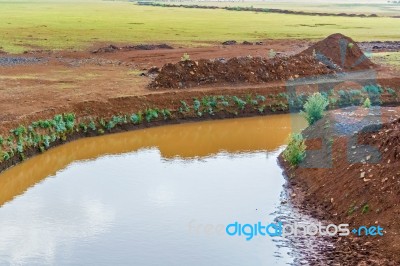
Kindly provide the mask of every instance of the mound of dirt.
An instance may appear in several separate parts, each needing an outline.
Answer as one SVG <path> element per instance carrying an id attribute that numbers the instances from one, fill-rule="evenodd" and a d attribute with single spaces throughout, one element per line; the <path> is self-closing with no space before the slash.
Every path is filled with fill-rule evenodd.
<path id="1" fill-rule="evenodd" d="M 222 84 L 259 83 L 275 81 L 288 80 L 301 77 L 316 75 L 321 75 L 335 73 L 323 64 L 315 60 L 313 56 L 300 55 L 290 57 L 278 57 L 270 60 L 259 57 L 252 57 L 232 58 L 228 60 L 223 59 L 209 60 L 202 59 L 198 61 L 182 61 L 175 64 L 170 63 L 163 66 L 158 76 L 150 83 L 150 88 L 185 88 L 208 84 Z"/>
<path id="2" fill-rule="evenodd" d="M 120 48 L 114 45 L 110 45 L 106 47 L 102 47 L 96 50 L 92 51 L 92 53 L 109 53 L 114 52 L 120 50 Z"/>
<path id="3" fill-rule="evenodd" d="M 314 55 L 320 61 L 329 65 L 331 61 L 333 63 L 332 67 L 339 66 L 346 71 L 353 70 L 363 70 L 372 68 L 375 66 L 364 54 L 360 48 L 355 41 L 350 38 L 339 33 L 337 33 L 329 36 L 323 40 L 316 43 L 301 53 L 303 55 Z"/>
<path id="4" fill-rule="evenodd" d="M 148 50 L 165 49 L 173 49 L 173 47 L 169 45 L 165 44 L 138 44 L 140 45 L 127 46 L 120 48 L 123 50 Z"/>
<path id="5" fill-rule="evenodd" d="M 233 40 L 230 40 L 222 42 L 223 45 L 236 45 L 237 43 L 237 41 Z"/>
<path id="6" fill-rule="evenodd" d="M 123 51 L 142 50 L 147 50 L 166 49 L 173 49 L 173 47 L 167 44 L 141 44 L 137 45 L 132 45 L 120 47 L 114 46 L 116 45 L 111 45 L 104 47 L 102 47 L 96 50 L 95 50 L 91 52 L 95 54 L 98 53 L 110 53 L 118 51 Z"/>
<path id="7" fill-rule="evenodd" d="M 386 259 L 393 262 L 385 262 L 371 265 L 400 265 L 400 224 L 398 220 L 400 213 L 400 127 L 399 108 L 385 107 L 372 107 L 368 110 L 360 107 L 350 107 L 331 111 L 325 117 L 306 129 L 302 133 L 306 140 L 307 149 L 316 153 L 308 153 L 303 163 L 298 167 L 291 168 L 287 163 L 282 163 L 292 185 L 298 187 L 305 193 L 304 198 L 300 200 L 305 210 L 310 211 L 318 218 L 328 220 L 334 223 L 344 223 L 349 224 L 351 229 L 361 226 L 379 225 L 384 229 L 384 236 L 357 236 L 353 232 L 346 240 L 354 240 L 365 246 L 355 250 L 361 253 L 357 260 L 370 260 Z M 349 257 L 343 240 L 336 245 L 336 251 L 343 255 L 340 259 L 340 265 L 360 265 L 353 262 L 354 256 Z M 343 131 L 344 126 L 349 129 Z"/>

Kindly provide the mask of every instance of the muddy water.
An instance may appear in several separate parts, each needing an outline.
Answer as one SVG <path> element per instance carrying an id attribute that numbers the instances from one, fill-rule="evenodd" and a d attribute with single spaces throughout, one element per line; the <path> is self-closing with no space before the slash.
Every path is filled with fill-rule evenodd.
<path id="1" fill-rule="evenodd" d="M 276 160 L 289 133 L 305 126 L 305 122 L 300 118 L 287 115 L 194 123 L 162 127 L 80 140 L 55 148 L 0 174 L 0 265 L 213 265 L 285 265 L 294 261 L 296 254 L 291 247 L 269 237 L 257 238 L 247 241 L 242 237 L 233 237 L 225 235 L 225 225 L 237 221 L 243 223 L 272 222 L 276 214 L 280 212 L 284 180 Z"/>

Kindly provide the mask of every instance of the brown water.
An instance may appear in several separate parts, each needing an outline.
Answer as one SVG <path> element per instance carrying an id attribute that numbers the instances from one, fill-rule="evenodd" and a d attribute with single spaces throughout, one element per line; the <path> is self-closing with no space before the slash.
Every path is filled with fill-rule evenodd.
<path id="1" fill-rule="evenodd" d="M 225 224 L 234 219 L 262 219 L 279 205 L 284 180 L 275 159 L 290 133 L 305 126 L 305 121 L 296 115 L 273 115 L 275 116 L 193 123 L 161 127 L 79 140 L 53 149 L 0 174 L 0 264 L 31 265 L 188 265 L 251 265 L 246 263 L 253 261 L 258 265 L 285 264 L 293 259 L 282 249 L 283 254 L 276 255 L 279 249 L 271 240 L 245 242 L 223 236 L 213 238 L 188 231 L 187 224 Z"/>

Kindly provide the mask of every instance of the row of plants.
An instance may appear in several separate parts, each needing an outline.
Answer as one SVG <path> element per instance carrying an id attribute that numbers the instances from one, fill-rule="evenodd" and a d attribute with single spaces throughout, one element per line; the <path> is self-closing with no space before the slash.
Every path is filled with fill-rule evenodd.
<path id="1" fill-rule="evenodd" d="M 221 111 L 224 111 L 234 115 L 250 111 L 264 113 L 267 109 L 277 111 L 285 111 L 289 108 L 281 101 L 276 101 L 275 98 L 267 101 L 267 97 L 262 95 L 248 95 L 244 97 L 234 96 L 205 96 L 201 98 L 193 98 L 190 102 L 181 100 L 175 109 L 148 108 L 131 114 L 123 114 L 115 115 L 109 118 L 99 117 L 89 117 L 77 118 L 74 113 L 57 114 L 51 119 L 36 121 L 27 126 L 21 125 L 11 130 L 7 137 L 0 136 L 0 162 L 7 161 L 17 155 L 21 160 L 25 160 L 25 152 L 29 149 L 36 149 L 43 152 L 51 147 L 53 143 L 59 141 L 64 142 L 71 136 L 76 133 L 81 133 L 93 135 L 101 135 L 113 131 L 116 127 L 130 124 L 135 125 L 182 118 L 212 116 Z"/>
<path id="2" fill-rule="evenodd" d="M 385 92 L 393 101 L 397 101 L 398 97 L 397 93 L 394 89 L 390 88 L 384 88 L 379 85 L 367 85 L 359 89 L 350 89 L 352 88 L 335 90 L 331 89 L 326 91 L 321 92 L 321 95 L 325 97 L 328 101 L 328 107 L 331 109 L 339 107 L 352 106 L 358 106 L 362 105 L 366 100 L 370 101 L 371 105 L 380 105 L 383 103 L 382 99 Z M 291 110 L 301 110 L 306 102 L 310 94 L 306 93 L 281 93 L 280 96 L 286 98 L 289 106 Z"/>
<path id="3" fill-rule="evenodd" d="M 396 92 L 390 88 L 384 89 L 378 86 L 368 85 L 359 90 L 340 90 L 336 93 L 332 90 L 320 93 L 318 97 L 319 102 L 313 101 L 318 106 L 306 104 L 311 95 L 304 93 L 294 95 L 287 93 L 282 93 L 262 95 L 230 96 L 205 96 L 201 98 L 194 98 L 190 101 L 181 100 L 174 109 L 150 107 L 135 113 L 114 115 L 110 118 L 101 118 L 87 117 L 77 119 L 74 113 L 57 114 L 52 119 L 36 121 L 27 126 L 21 125 L 11 131 L 7 137 L 0 136 L 0 162 L 9 160 L 17 155 L 23 160 L 27 149 L 37 149 L 43 152 L 49 148 L 55 141 L 66 141 L 69 136 L 77 132 L 96 134 L 100 135 L 111 131 L 118 126 L 130 124 L 136 125 L 179 118 L 212 116 L 221 111 L 227 112 L 235 116 L 248 111 L 257 112 L 261 114 L 266 112 L 291 111 L 293 107 L 305 111 L 305 114 L 313 114 L 306 118 L 311 124 L 320 118 L 317 113 L 311 113 L 319 107 L 328 108 L 340 107 L 347 105 L 361 104 L 365 107 L 381 103 L 380 96 L 385 91 L 397 98 Z"/>

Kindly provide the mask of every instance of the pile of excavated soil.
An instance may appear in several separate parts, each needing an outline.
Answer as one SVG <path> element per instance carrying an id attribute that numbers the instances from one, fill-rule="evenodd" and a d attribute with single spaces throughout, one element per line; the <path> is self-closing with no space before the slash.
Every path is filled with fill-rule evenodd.
<path id="1" fill-rule="evenodd" d="M 127 46 L 119 47 L 115 45 L 111 45 L 94 50 L 94 51 L 91 52 L 95 54 L 98 53 L 112 53 L 118 51 L 123 51 L 142 50 L 147 50 L 166 49 L 173 49 L 173 47 L 169 45 L 165 44 L 140 44 L 138 45 L 131 45 Z"/>
<path id="2" fill-rule="evenodd" d="M 316 43 L 301 53 L 301 54 L 306 55 L 315 55 L 317 59 L 326 64 L 330 64 L 330 62 L 346 71 L 351 70 L 363 70 L 372 68 L 374 65 L 364 54 L 356 42 L 350 38 L 339 33 L 337 33 L 329 36 L 323 40 Z"/>
<path id="3" fill-rule="evenodd" d="M 228 60 L 222 59 L 208 60 L 202 59 L 198 61 L 183 61 L 173 64 L 170 63 L 163 66 L 158 76 L 151 82 L 150 87 L 155 89 L 160 88 L 187 88 L 209 84 L 231 84 L 258 83 L 288 80 L 303 77 L 330 74 L 335 72 L 323 63 L 317 61 L 313 56 L 305 55 L 296 55 L 289 57 L 276 57 L 272 59 L 267 59 L 259 57 L 250 57 L 232 58 Z"/>
<path id="4" fill-rule="evenodd" d="M 360 226 L 381 226 L 384 230 L 384 236 L 357 236 L 353 233 L 349 236 L 338 240 L 335 248 L 337 253 L 341 255 L 339 261 L 341 265 L 353 265 L 354 257 L 359 261 L 369 262 L 365 265 L 375 265 L 374 261 L 382 263 L 377 265 L 400 265 L 400 224 L 398 220 L 400 213 L 400 119 L 399 108 L 377 108 L 370 110 L 362 108 L 336 110 L 302 132 L 305 137 L 308 150 L 320 150 L 321 154 L 307 154 L 305 161 L 299 167 L 290 168 L 287 163 L 283 163 L 291 184 L 305 193 L 300 206 L 312 213 L 318 218 L 326 219 L 335 223 L 348 223 L 351 230 Z M 349 126 L 352 132 L 343 131 L 342 126 Z M 325 162 L 330 162 L 332 166 L 325 166 Z M 360 133 L 353 135 L 354 130 Z M 348 248 L 352 246 L 357 248 Z"/>

